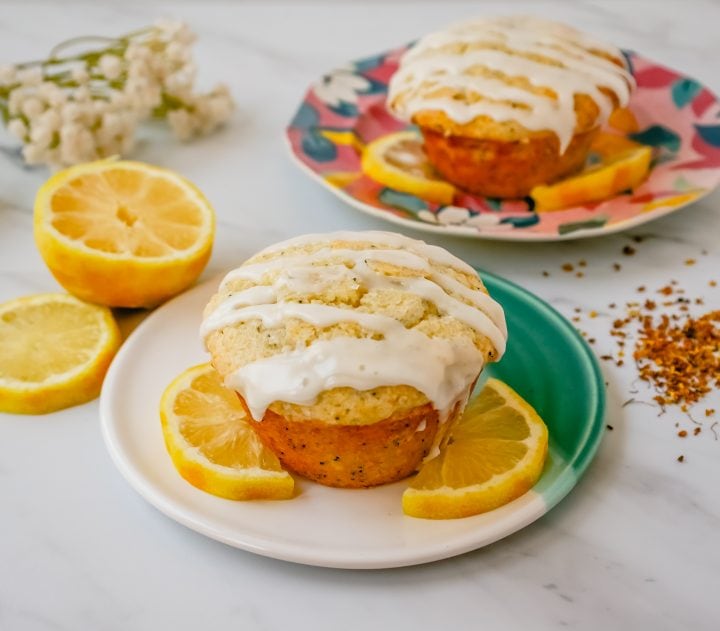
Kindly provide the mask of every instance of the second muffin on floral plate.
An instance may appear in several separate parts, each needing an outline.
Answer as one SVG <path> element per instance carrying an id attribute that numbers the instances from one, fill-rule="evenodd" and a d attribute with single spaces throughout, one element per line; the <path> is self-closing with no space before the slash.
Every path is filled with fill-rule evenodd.
<path id="1" fill-rule="evenodd" d="M 426 36 L 404 54 L 388 88 L 388 108 L 398 118 L 419 125 L 428 159 L 444 178 L 467 191 L 488 197 L 517 198 L 526 196 L 537 185 L 550 183 L 583 168 L 595 135 L 617 107 L 626 107 L 635 84 L 620 49 L 598 42 L 570 26 L 526 16 L 510 16 L 467 21 Z"/>
<path id="2" fill-rule="evenodd" d="M 505 349 L 507 334 L 503 310 L 488 294 L 474 269 L 442 248 L 396 234 L 384 232 L 343 232 L 299 237 L 267 248 L 227 275 L 206 308 L 202 334 L 215 366 L 228 387 L 236 391 L 253 421 L 254 430 L 287 468 L 325 485 L 343 487 L 367 487 L 396 481 L 413 473 L 427 456 L 436 454 L 443 433 L 463 410 L 485 362 L 499 360 Z"/>

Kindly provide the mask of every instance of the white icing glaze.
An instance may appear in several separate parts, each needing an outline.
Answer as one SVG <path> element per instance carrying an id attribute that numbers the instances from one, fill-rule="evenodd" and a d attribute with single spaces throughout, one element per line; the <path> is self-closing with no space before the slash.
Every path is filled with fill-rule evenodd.
<path id="1" fill-rule="evenodd" d="M 426 36 L 405 54 L 389 85 L 388 98 L 389 107 L 400 118 L 410 120 L 420 110 L 440 110 L 456 123 L 465 124 L 483 115 L 499 122 L 515 121 L 532 131 L 548 130 L 556 132 L 563 152 L 572 138 L 577 123 L 574 108 L 575 94 L 588 94 L 601 109 L 595 124 L 602 124 L 612 112 L 613 100 L 599 88 L 611 90 L 621 106 L 627 105 L 635 81 L 628 71 L 593 51 L 599 51 L 616 59 L 624 59 L 619 49 L 595 41 L 569 26 L 529 17 L 505 17 L 469 21 Z M 467 74 L 469 69 L 481 67 L 508 77 L 524 77 L 535 87 L 550 88 L 558 98 L 533 93 L 506 82 L 501 78 Z M 455 53 L 441 50 L 455 44 L 481 45 L 484 47 Z M 436 96 L 437 89 L 450 88 L 458 98 Z M 463 98 L 467 91 L 483 97 L 472 102 Z M 539 60 L 538 55 L 553 63 Z"/>
<path id="2" fill-rule="evenodd" d="M 337 231 L 331 233 L 309 234 L 296 237 L 270 246 L 261 251 L 258 256 L 294 247 L 299 247 L 320 242 L 331 241 L 339 241 L 351 243 L 370 243 L 376 246 L 381 246 L 391 249 L 404 250 L 441 265 L 445 265 L 472 274 L 477 273 L 471 266 L 441 247 L 428 244 L 421 240 L 413 239 L 397 233 L 382 231 L 361 231 L 357 232 L 343 231 Z"/>
<path id="3" fill-rule="evenodd" d="M 318 341 L 306 348 L 298 349 L 245 365 L 226 378 L 226 385 L 242 394 L 254 419 L 261 419 L 270 403 L 278 400 L 305 405 L 312 404 L 320 392 L 336 387 L 347 386 L 361 391 L 380 386 L 409 385 L 424 393 L 444 418 L 480 371 L 483 365 L 482 356 L 466 341 L 451 341 L 440 338 L 428 338 L 421 333 L 404 329 L 408 335 L 394 335 L 382 340 L 361 339 L 346 337 Z"/>
<path id="4" fill-rule="evenodd" d="M 226 378 L 226 384 L 242 394 L 254 419 L 261 419 L 268 405 L 277 400 L 306 405 L 312 403 L 320 392 L 337 386 L 349 386 L 362 391 L 385 385 L 410 385 L 424 393 L 444 418 L 458 401 L 467 394 L 467 388 L 481 370 L 484 358 L 469 339 L 451 340 L 428 336 L 416 329 L 409 329 L 393 317 L 365 312 L 358 309 L 297 301 L 297 297 L 330 288 L 338 282 L 351 282 L 367 291 L 389 289 L 407 291 L 435 304 L 439 313 L 459 320 L 491 340 L 499 358 L 504 352 L 507 334 L 503 309 L 484 292 L 467 287 L 451 275 L 433 267 L 428 260 L 456 268 L 471 268 L 442 249 L 394 234 L 365 232 L 315 235 L 285 242 L 282 248 L 333 240 L 376 245 L 358 250 L 324 247 L 309 253 L 295 253 L 245 265 L 229 273 L 223 281 L 221 288 L 238 278 L 261 284 L 230 294 L 207 315 L 201 327 L 202 336 L 239 322 L 259 319 L 266 328 L 280 327 L 289 318 L 299 319 L 321 328 L 344 322 L 354 322 L 366 330 L 379 334 L 381 339 L 345 337 L 316 341 L 307 348 L 295 349 L 245 365 Z M 388 275 L 374 269 L 372 263 L 386 263 L 419 271 L 429 277 Z M 260 254 L 277 253 L 280 248 L 273 246 Z M 289 302 L 282 299 L 289 293 L 294 297 Z"/>

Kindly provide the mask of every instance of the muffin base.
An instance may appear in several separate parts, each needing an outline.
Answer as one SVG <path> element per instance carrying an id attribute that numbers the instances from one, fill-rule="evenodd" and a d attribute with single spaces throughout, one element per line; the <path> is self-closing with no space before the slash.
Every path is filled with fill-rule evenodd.
<path id="1" fill-rule="evenodd" d="M 364 488 L 394 482 L 413 474 L 433 446 L 438 429 L 438 412 L 428 403 L 373 424 L 363 425 L 334 425 L 314 420 L 290 420 L 268 409 L 261 422 L 253 422 L 252 426 L 263 442 L 277 455 L 284 467 L 309 479 L 327 486 L 347 488 Z"/>
<path id="2" fill-rule="evenodd" d="M 488 197 L 519 198 L 527 196 L 535 185 L 550 183 L 582 169 L 593 139 L 597 133 L 597 128 L 575 134 L 565 152 L 560 156 L 558 137 L 552 133 L 534 134 L 522 140 L 506 141 L 446 135 L 428 128 L 421 128 L 426 154 L 436 170 L 448 181 L 471 193 Z"/>

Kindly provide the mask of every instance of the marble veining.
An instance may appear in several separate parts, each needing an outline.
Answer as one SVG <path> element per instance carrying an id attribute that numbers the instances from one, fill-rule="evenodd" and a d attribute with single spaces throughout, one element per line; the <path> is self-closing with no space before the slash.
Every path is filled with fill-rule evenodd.
<path id="1" fill-rule="evenodd" d="M 519 533 L 480 551 L 426 566 L 374 572 L 351 572 L 297 566 L 241 552 L 204 538 L 167 519 L 133 492 L 113 467 L 100 437 L 97 402 L 38 418 L 0 416 L 0 525 L 0 631 L 257 629 L 266 631 L 345 629 L 595 629 L 714 630 L 718 626 L 720 442 L 706 426 L 698 437 L 677 438 L 674 413 L 658 416 L 657 408 L 627 400 L 649 401 L 652 394 L 637 378 L 632 364 L 602 363 L 608 394 L 607 431 L 596 460 L 570 496 L 544 518 Z M 260 248 L 300 233 L 336 230 L 388 229 L 389 225 L 348 208 L 299 173 L 286 156 L 281 132 L 308 85 L 324 72 L 353 59 L 405 42 L 448 22 L 481 13 L 525 12 L 562 19 L 603 39 L 682 69 L 720 93 L 718 74 L 720 3 L 715 0 L 605 2 L 596 0 L 454 2 L 300 1 L 291 3 L 176 0 L 158 5 L 105 0 L 100 2 L 31 3 L 4 1 L 0 30 L 0 62 L 39 57 L 57 40 L 85 33 L 111 34 L 131 30 L 165 14 L 188 20 L 199 34 L 197 57 L 202 82 L 228 81 L 240 107 L 231 125 L 221 133 L 183 147 L 157 131 L 147 131 L 134 157 L 179 170 L 200 185 L 219 213 L 218 237 L 207 278 L 229 269 Z M 425 235 L 464 259 L 525 286 L 571 318 L 579 307 L 583 313 L 578 326 L 594 339 L 599 356 L 615 348 L 608 331 L 614 314 L 607 304 L 634 300 L 639 285 L 654 289 L 676 278 L 690 296 L 705 298 L 703 310 L 720 309 L 720 288 L 709 288 L 708 280 L 720 280 L 720 192 L 691 207 L 625 234 L 558 244 L 507 244 Z M 33 247 L 31 213 L 34 194 L 48 173 L 19 166 L 9 138 L 0 138 L 0 299 L 58 288 Z M 583 279 L 561 270 L 562 263 L 587 260 Z M 714 392 L 703 406 L 720 410 L 720 394 Z M 633 257 L 621 254 L 627 244 L 637 249 Z"/>

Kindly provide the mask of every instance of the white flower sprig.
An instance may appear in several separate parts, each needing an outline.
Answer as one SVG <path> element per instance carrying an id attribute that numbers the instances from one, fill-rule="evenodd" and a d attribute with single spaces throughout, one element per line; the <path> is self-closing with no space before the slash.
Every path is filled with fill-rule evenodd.
<path id="1" fill-rule="evenodd" d="M 195 36 L 183 22 L 161 21 L 151 27 L 116 38 L 78 38 L 58 45 L 47 59 L 0 67 L 0 113 L 9 132 L 23 142 L 22 155 L 27 164 L 45 164 L 56 167 L 127 153 L 133 148 L 137 124 L 149 118 L 167 119 L 175 135 L 182 140 L 211 132 L 228 119 L 235 105 L 228 89 L 223 83 L 204 95 L 195 91 L 196 67 L 192 60 L 191 49 Z M 75 55 L 60 56 L 67 46 L 102 41 L 102 47 Z"/>

